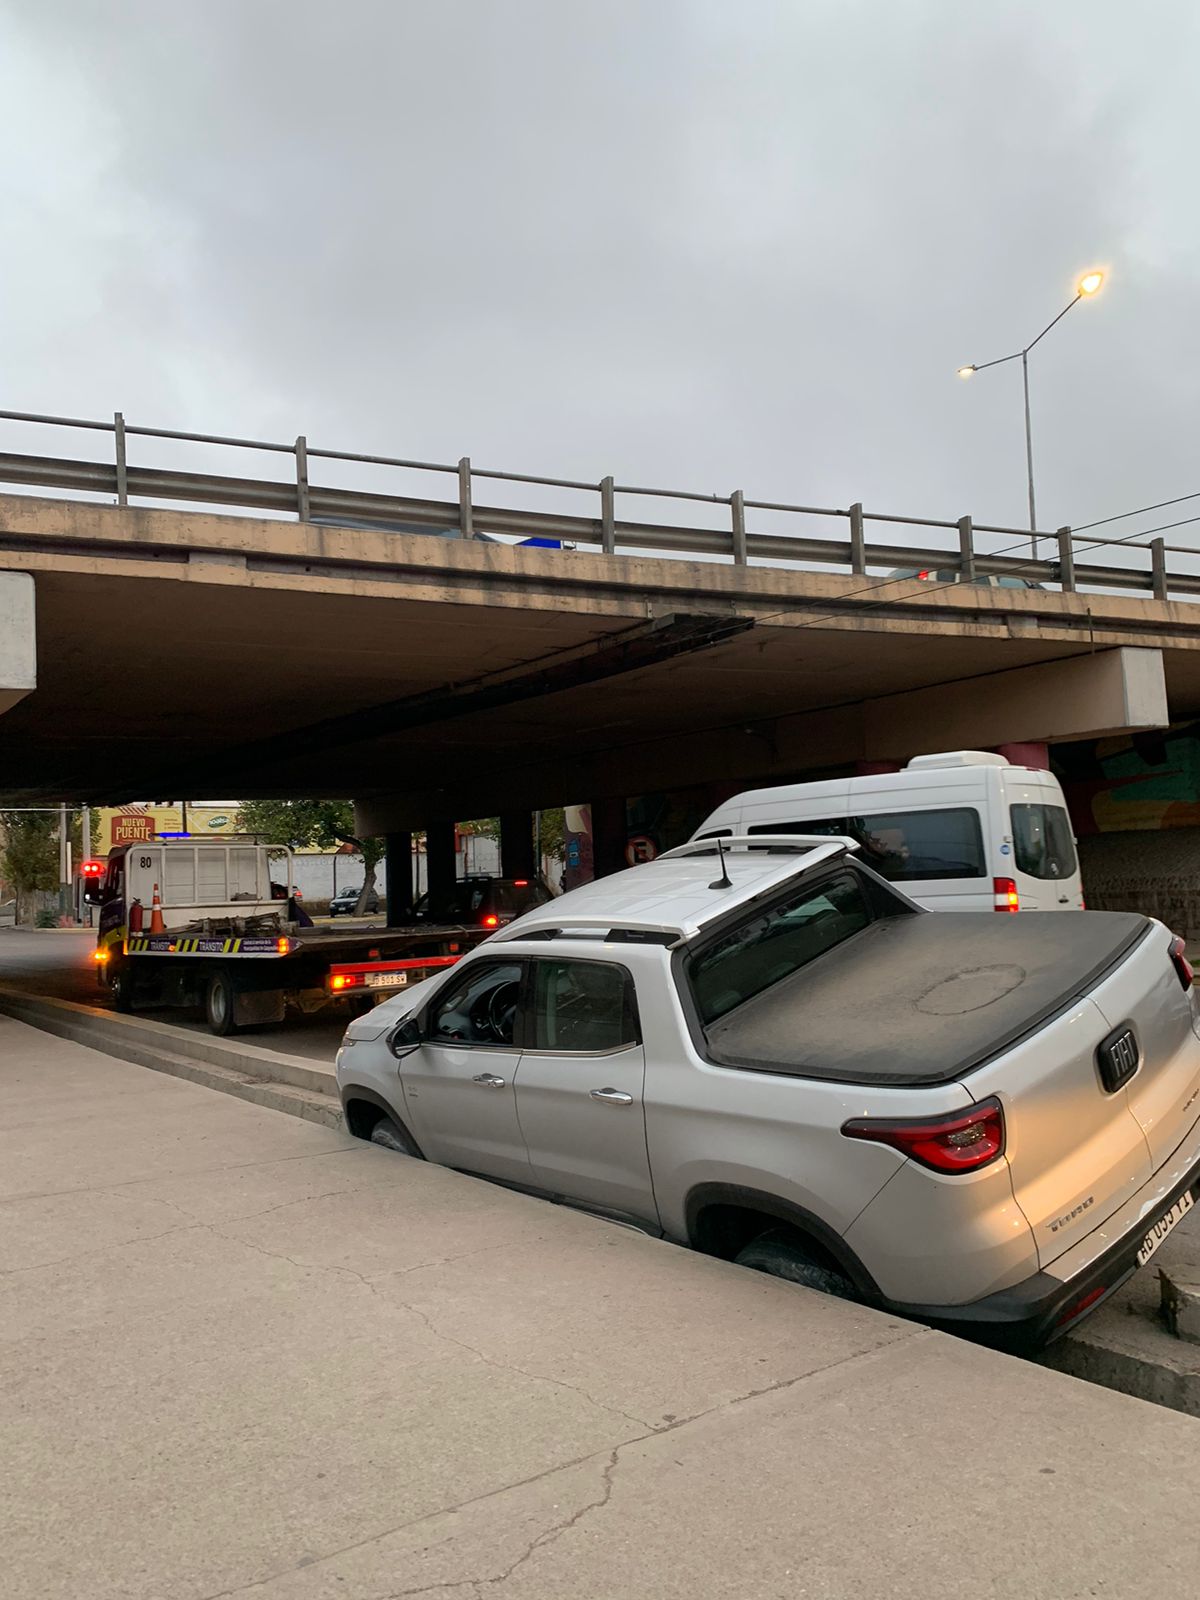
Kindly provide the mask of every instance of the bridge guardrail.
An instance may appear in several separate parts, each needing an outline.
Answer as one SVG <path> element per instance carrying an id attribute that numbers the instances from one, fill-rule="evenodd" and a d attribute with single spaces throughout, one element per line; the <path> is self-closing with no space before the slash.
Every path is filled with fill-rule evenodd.
<path id="1" fill-rule="evenodd" d="M 130 425 L 119 412 L 111 422 L 0 410 L 0 421 L 112 434 L 112 461 L 0 452 L 0 482 L 112 499 L 124 506 L 133 500 L 219 506 L 319 523 L 332 521 L 399 531 L 429 531 L 470 538 L 483 534 L 553 539 L 597 547 L 603 554 L 652 553 L 668 558 L 726 559 L 736 565 L 792 563 L 866 576 L 873 567 L 952 571 L 968 581 L 980 576 L 1023 578 L 1070 593 L 1080 589 L 1131 590 L 1158 598 L 1200 596 L 1200 571 L 1188 571 L 1171 556 L 1200 556 L 1198 549 L 1151 540 L 1097 538 L 1065 527 L 1044 533 L 963 519 L 930 519 L 867 511 L 859 502 L 841 509 L 750 499 L 739 489 L 723 495 L 619 484 L 611 476 L 592 482 L 478 468 L 466 456 L 453 465 L 318 448 L 301 435 L 291 444 Z M 137 438 L 265 452 L 291 458 L 286 479 L 231 476 L 138 466 L 129 461 L 129 440 Z M 453 498 L 384 494 L 314 485 L 309 470 L 315 460 L 445 475 L 456 480 Z M 596 515 L 491 506 L 476 502 L 476 485 L 487 481 L 594 495 Z M 617 516 L 617 497 L 728 508 L 726 529 Z M 845 523 L 845 539 L 755 530 L 746 520 L 752 512 Z M 895 530 L 913 528 L 934 531 L 942 543 L 914 545 L 867 541 L 868 524 Z M 1110 547 L 1140 554 L 1141 565 L 1082 563 L 1080 553 Z M 1007 537 L 1015 543 L 988 551 L 978 546 L 978 535 Z M 1055 552 L 1050 560 L 1039 555 L 1042 540 Z"/>

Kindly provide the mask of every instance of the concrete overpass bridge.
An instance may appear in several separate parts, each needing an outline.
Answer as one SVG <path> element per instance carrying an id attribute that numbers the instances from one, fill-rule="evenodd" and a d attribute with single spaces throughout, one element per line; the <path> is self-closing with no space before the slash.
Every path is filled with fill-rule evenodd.
<path id="1" fill-rule="evenodd" d="M 906 519 L 850 508 L 810 507 L 560 480 L 335 452 L 126 427 L 74 421 L 109 456 L 0 454 L 0 481 L 38 492 L 0 495 L 0 799 L 11 804 L 63 800 L 117 803 L 172 791 L 195 797 L 354 794 L 363 828 L 395 836 L 422 826 L 441 839 L 454 819 L 590 800 L 603 824 L 602 864 L 616 865 L 624 797 L 690 784 L 736 788 L 760 780 L 895 760 L 936 748 L 1077 740 L 1200 716 L 1200 577 L 1189 571 L 1189 553 L 1158 542 L 1130 548 L 1055 529 L 1031 556 L 1028 532 L 959 520 Z M 256 478 L 133 465 L 131 437 L 266 452 L 287 459 L 287 475 Z M 316 462 L 330 472 L 388 468 L 403 494 L 316 484 Z M 885 577 L 895 567 L 1041 583 L 1040 589 Z M 7 416 L 37 423 L 57 441 L 66 420 Z M 432 473 L 449 478 L 449 496 L 425 492 Z M 625 514 L 650 503 L 662 522 Z"/>

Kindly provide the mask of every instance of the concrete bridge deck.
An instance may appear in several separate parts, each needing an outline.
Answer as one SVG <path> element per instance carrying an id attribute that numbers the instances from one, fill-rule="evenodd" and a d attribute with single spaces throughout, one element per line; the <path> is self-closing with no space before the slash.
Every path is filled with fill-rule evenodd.
<path id="1" fill-rule="evenodd" d="M 881 580 L 809 570 L 517 547 L 364 528 L 0 495 L 0 571 L 33 576 L 37 611 L 37 688 L 0 719 L 0 786 L 8 800 L 121 799 L 186 788 L 193 796 L 354 792 L 365 800 L 392 796 L 387 826 L 650 790 L 670 784 L 905 756 L 921 748 L 1086 736 L 1200 714 L 1200 609 L 1183 600 Z M 1123 648 L 1162 660 L 1158 697 L 1131 709 L 1124 675 L 1114 694 L 1078 690 L 1096 660 Z"/>

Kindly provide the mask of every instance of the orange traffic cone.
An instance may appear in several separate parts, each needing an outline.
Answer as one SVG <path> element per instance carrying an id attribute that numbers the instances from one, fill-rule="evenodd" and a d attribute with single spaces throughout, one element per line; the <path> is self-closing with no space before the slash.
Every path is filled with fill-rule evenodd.
<path id="1" fill-rule="evenodd" d="M 149 930 L 151 934 L 159 934 L 165 932 L 165 924 L 161 909 L 161 903 L 158 884 L 156 882 L 153 886 L 151 919 Z"/>

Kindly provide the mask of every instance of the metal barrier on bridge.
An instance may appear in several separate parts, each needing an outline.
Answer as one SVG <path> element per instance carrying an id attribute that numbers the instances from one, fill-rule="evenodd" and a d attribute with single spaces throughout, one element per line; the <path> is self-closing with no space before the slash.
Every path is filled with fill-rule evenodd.
<path id="1" fill-rule="evenodd" d="M 859 503 L 841 509 L 750 499 L 740 489 L 724 495 L 617 484 L 611 476 L 590 482 L 478 468 L 466 456 L 453 465 L 317 448 L 300 435 L 290 444 L 135 426 L 117 412 L 111 422 L 0 410 L 0 421 L 110 434 L 113 445 L 109 461 L 0 452 L 0 480 L 86 498 L 215 506 L 321 524 L 468 538 L 491 537 L 597 547 L 604 555 L 641 554 L 749 565 L 793 565 L 865 576 L 874 569 L 943 582 L 996 582 L 1061 590 L 1131 590 L 1160 598 L 1200 596 L 1200 571 L 1184 570 L 1200 548 L 1165 543 L 1162 538 L 1097 538 L 1065 527 L 1046 533 L 978 522 L 969 517 L 945 521 L 868 511 Z M 265 452 L 290 458 L 286 479 L 230 476 L 139 466 L 129 460 L 129 441 L 133 438 Z M 393 469 L 411 474 L 443 474 L 454 481 L 453 498 L 443 499 L 319 486 L 309 476 L 314 461 Z M 595 515 L 483 505 L 475 500 L 476 485 L 491 482 L 589 496 Z M 725 528 L 618 517 L 617 501 L 656 500 L 724 508 Z M 832 538 L 754 528 L 754 515 L 843 523 L 846 536 Z M 939 543 L 918 545 L 867 538 L 870 530 L 906 537 L 909 528 L 928 530 Z M 980 548 L 980 535 L 1011 540 L 996 550 Z M 1080 562 L 1081 553 L 1105 550 L 1107 561 Z M 1135 558 L 1128 566 L 1112 559 L 1113 551 Z M 1043 542 L 1055 553 L 1049 560 L 1039 554 Z"/>

